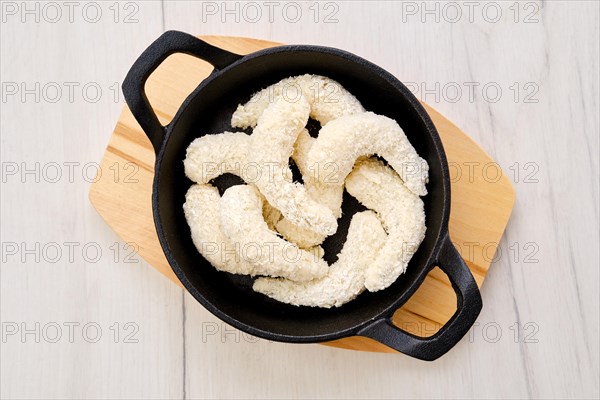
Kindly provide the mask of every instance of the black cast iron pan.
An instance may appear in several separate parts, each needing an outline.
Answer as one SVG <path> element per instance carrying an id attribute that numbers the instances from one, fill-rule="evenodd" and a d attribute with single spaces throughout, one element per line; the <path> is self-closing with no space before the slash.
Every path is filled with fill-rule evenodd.
<path id="1" fill-rule="evenodd" d="M 168 31 L 152 43 L 134 63 L 123 84 L 124 96 L 133 114 L 150 139 L 157 154 L 152 199 L 155 224 L 162 248 L 173 270 L 190 293 L 208 310 L 232 326 L 256 336 L 277 341 L 303 343 L 328 341 L 356 335 L 369 337 L 403 353 L 424 360 L 434 360 L 447 352 L 459 341 L 473 324 L 482 307 L 479 290 L 468 268 L 449 239 L 450 185 L 446 157 L 438 134 L 428 115 L 411 92 L 393 76 L 376 65 L 345 51 L 327 47 L 296 45 L 276 47 L 241 56 L 213 46 L 182 32 Z M 246 102 L 254 92 L 283 78 L 306 73 L 324 75 L 337 81 L 358 98 L 367 110 L 395 119 L 403 129 L 412 144 L 430 166 L 429 194 L 424 198 L 427 226 L 426 236 L 410 263 L 406 273 L 387 289 L 376 293 L 364 293 L 355 300 L 339 308 L 321 309 L 292 306 L 273 301 L 251 290 L 251 280 L 216 271 L 198 252 L 192 242 L 182 207 L 186 191 L 192 183 L 184 174 L 183 164 L 186 148 L 195 137 L 231 130 L 230 118 L 237 105 Z M 163 127 L 154 113 L 144 91 L 145 79 L 170 55 L 178 52 L 195 56 L 212 64 L 215 70 L 184 101 L 171 123 Z M 391 321 L 392 314 L 408 300 L 420 285 L 429 271 L 438 265 L 449 277 L 457 295 L 457 312 L 438 333 L 428 338 L 416 337 L 394 326 Z M 351 215 L 362 208 L 346 194 L 339 232 L 324 243 L 326 258 L 333 260 L 343 242 Z M 216 183 L 221 191 L 237 181 L 225 177 Z"/>

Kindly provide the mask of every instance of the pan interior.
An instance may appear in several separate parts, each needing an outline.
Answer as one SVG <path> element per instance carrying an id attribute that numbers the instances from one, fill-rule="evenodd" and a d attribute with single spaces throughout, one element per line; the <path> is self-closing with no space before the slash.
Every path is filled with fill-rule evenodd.
<path id="1" fill-rule="evenodd" d="M 362 60 L 347 55 L 295 48 L 294 51 L 280 51 L 248 59 L 211 80 L 200 92 L 196 91 L 187 106 L 174 121 L 157 170 L 158 225 L 169 248 L 171 261 L 175 260 L 174 270 L 185 276 L 189 283 L 188 290 L 214 312 L 219 313 L 237 327 L 259 335 L 286 340 L 309 341 L 313 339 L 331 339 L 368 321 L 386 310 L 401 298 L 405 299 L 412 294 L 415 282 L 423 278 L 425 269 L 432 263 L 432 253 L 443 224 L 442 213 L 445 195 L 439 150 L 423 120 L 413 108 L 406 93 L 401 93 L 390 78 Z M 393 118 L 398 122 L 419 154 L 428 161 L 430 168 L 429 194 L 424 198 L 428 234 L 409 264 L 407 272 L 386 290 L 375 293 L 364 292 L 358 298 L 339 308 L 321 309 L 286 305 L 252 292 L 252 279 L 216 271 L 198 252 L 193 244 L 182 208 L 186 192 L 192 183 L 184 174 L 183 163 L 187 146 L 196 137 L 231 130 L 230 118 L 237 105 L 245 102 L 258 90 L 287 77 L 307 73 L 324 75 L 337 81 L 358 98 L 367 110 Z M 352 214 L 365 209 L 346 192 L 338 232 L 324 243 L 328 261 L 332 262 L 343 243 Z M 223 176 L 215 181 L 220 190 L 240 182 L 237 177 Z"/>

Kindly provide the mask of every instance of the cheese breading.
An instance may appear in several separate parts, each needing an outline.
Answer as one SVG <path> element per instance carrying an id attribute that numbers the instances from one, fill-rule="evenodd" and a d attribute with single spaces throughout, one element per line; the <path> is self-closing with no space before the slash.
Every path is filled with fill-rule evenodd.
<path id="1" fill-rule="evenodd" d="M 280 97 L 266 108 L 260 118 L 250 138 L 250 144 L 247 159 L 248 163 L 256 167 L 259 171 L 258 176 L 254 183 L 270 204 L 279 210 L 283 216 L 299 227 L 306 228 L 323 235 L 332 235 L 337 229 L 337 221 L 331 210 L 314 199 L 310 197 L 304 185 L 292 181 L 289 161 L 296 139 L 305 126 L 308 118 L 309 110 L 308 102 L 301 96 L 298 101 L 291 103 Z"/>
<path id="2" fill-rule="evenodd" d="M 389 164 L 400 176 L 408 189 L 417 195 L 422 196 L 427 194 L 426 184 L 428 180 L 428 164 L 417 153 L 396 121 L 387 117 L 375 114 L 371 112 L 344 116 L 336 119 L 323 126 L 315 142 L 310 149 L 307 162 L 319 181 L 331 185 L 342 185 L 357 159 L 362 156 L 378 155 L 384 158 Z"/>
<path id="3" fill-rule="evenodd" d="M 289 102 L 295 102 L 301 95 L 306 98 L 310 106 L 310 117 L 318 121 L 323 125 L 340 116 L 364 112 L 365 110 L 357 99 L 337 82 L 324 76 L 306 74 L 284 79 L 255 93 L 247 103 L 238 106 L 231 119 L 231 126 L 243 129 L 256 126 L 258 119 L 270 104 L 282 97 Z"/>
<path id="4" fill-rule="evenodd" d="M 384 289 L 391 285 L 406 269 L 408 263 L 424 238 L 426 229 L 424 207 L 423 201 L 408 189 L 396 172 L 377 159 L 371 158 L 357 163 L 353 170 L 346 179 L 346 190 L 361 203 L 378 214 L 388 234 L 388 239 L 375 260 L 367 269 L 365 285 L 368 290 L 372 292 Z"/>
<path id="5" fill-rule="evenodd" d="M 228 188 L 221 198 L 220 219 L 223 232 L 230 242 L 238 244 L 243 258 L 254 265 L 254 273 L 260 275 L 283 277 L 295 281 L 307 281 L 324 276 L 327 272 L 328 266 L 324 259 L 316 258 L 313 253 L 301 249 L 297 246 L 282 239 L 269 229 L 263 217 L 263 201 L 257 189 L 251 185 L 239 185 Z"/>
<path id="6" fill-rule="evenodd" d="M 354 215 L 351 221 L 346 241 L 336 261 L 330 268 L 325 277 L 307 282 L 295 282 L 285 279 L 259 278 L 254 282 L 253 289 L 257 292 L 262 293 L 281 302 L 299 306 L 321 307 L 325 308 L 338 307 L 352 300 L 365 290 L 365 270 L 375 259 L 379 251 L 386 241 L 387 236 L 377 216 L 371 211 L 364 211 Z"/>

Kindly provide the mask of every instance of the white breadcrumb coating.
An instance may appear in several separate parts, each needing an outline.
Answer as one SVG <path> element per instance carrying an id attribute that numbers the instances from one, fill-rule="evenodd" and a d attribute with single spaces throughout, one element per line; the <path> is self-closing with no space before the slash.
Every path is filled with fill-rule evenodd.
<path id="1" fill-rule="evenodd" d="M 220 218 L 220 204 L 221 198 L 217 188 L 209 184 L 193 184 L 186 193 L 186 200 L 183 207 L 186 220 L 190 228 L 193 242 L 200 253 L 218 270 L 236 274 L 253 275 L 254 266 L 238 256 L 235 247 L 223 233 Z"/>
<path id="2" fill-rule="evenodd" d="M 322 127 L 319 134 L 308 155 L 308 165 L 313 169 L 315 178 L 324 183 L 334 185 L 341 185 L 359 157 L 377 154 L 385 159 L 389 164 L 400 176 L 409 190 L 418 195 L 423 196 L 427 194 L 426 184 L 428 180 L 428 164 L 417 153 L 396 121 L 387 117 L 369 112 L 359 114 L 344 116 L 334 120 Z"/>
<path id="3" fill-rule="evenodd" d="M 242 132 L 224 132 L 219 134 L 206 135 L 196 139 L 188 146 L 184 163 L 186 176 L 195 182 L 203 184 L 225 173 L 230 173 L 238 176 L 249 183 L 256 177 L 256 169 L 252 169 L 247 163 L 247 155 L 251 137 Z M 270 230 L 274 230 L 277 223 L 281 218 L 281 212 L 264 201 L 263 214 Z"/>
<path id="4" fill-rule="evenodd" d="M 252 168 L 247 162 L 247 156 L 250 143 L 250 136 L 242 132 L 225 132 L 218 134 L 206 135 L 196 139 L 188 146 L 184 163 L 185 175 L 196 183 L 203 184 L 225 173 L 230 173 L 242 178 L 245 182 L 250 183 L 256 178 L 257 170 Z M 270 229 L 275 231 L 275 226 L 282 217 L 278 210 L 265 201 L 263 209 L 263 214 Z"/>
<path id="5" fill-rule="evenodd" d="M 217 188 L 209 184 L 193 184 L 186 194 L 186 201 L 184 205 L 184 213 L 192 235 L 192 239 L 199 252 L 218 270 L 234 274 L 249 275 L 253 276 L 258 274 L 253 264 L 244 259 L 241 247 L 232 243 L 225 235 L 222 230 L 221 223 L 220 206 L 221 198 Z M 324 252 L 320 245 L 306 249 L 317 259 L 322 259 Z M 268 225 L 270 216 L 280 215 L 277 210 L 271 207 L 263 207 L 263 213 L 269 213 L 265 219 Z M 264 202 L 265 206 L 269 204 Z"/>
<path id="6" fill-rule="evenodd" d="M 184 161 L 184 168 L 186 176 L 196 183 L 203 184 L 223 174 L 228 173 L 234 174 L 248 182 L 248 175 L 256 174 L 256 170 L 253 170 L 247 166 L 247 157 L 250 144 L 250 137 L 242 132 L 224 132 L 219 134 L 211 134 L 200 137 L 194 140 L 188 147 L 186 151 L 186 157 Z"/>
<path id="7" fill-rule="evenodd" d="M 314 174 L 308 163 L 308 155 L 316 139 L 310 136 L 309 132 L 304 128 L 298 136 L 294 145 L 294 150 L 292 157 L 298 168 L 303 178 L 304 184 L 310 196 L 328 207 L 334 214 L 336 218 L 341 217 L 341 206 L 343 199 L 343 185 L 328 185 L 320 182 L 314 178 Z"/>
<path id="8" fill-rule="evenodd" d="M 337 231 L 337 220 L 331 211 L 325 206 L 309 196 L 303 184 L 292 182 L 289 161 L 296 139 L 305 126 L 308 118 L 309 110 L 308 102 L 301 95 L 297 102 L 291 103 L 281 97 L 267 107 L 261 116 L 250 138 L 250 145 L 247 157 L 248 163 L 256 166 L 259 172 L 254 182 L 269 203 L 280 211 L 283 216 L 299 227 L 307 228 L 323 235 L 331 235 Z"/>
<path id="9" fill-rule="evenodd" d="M 346 190 L 361 203 L 378 214 L 388 234 L 388 239 L 375 260 L 367 270 L 365 285 L 368 290 L 372 292 L 384 289 L 391 285 L 406 269 L 408 263 L 424 238 L 426 229 L 425 222 L 424 204 L 420 197 L 410 192 L 396 172 L 377 159 L 372 158 L 358 162 L 353 170 L 346 179 Z"/>
<path id="10" fill-rule="evenodd" d="M 305 74 L 300 76 L 287 78 L 256 93 L 252 97 L 246 104 L 238 106 L 232 117 L 231 123 L 233 127 L 245 128 L 256 126 L 259 118 L 271 103 L 282 96 L 286 101 L 296 102 L 301 92 L 310 105 L 310 116 L 323 124 L 341 116 L 364 112 L 364 108 L 357 99 L 337 82 L 329 78 L 316 75 Z M 343 186 L 324 185 L 313 178 L 306 162 L 306 156 L 315 139 L 310 136 L 307 130 L 303 129 L 295 143 L 292 157 L 303 175 L 304 185 L 309 196 L 330 209 L 336 218 L 341 217 L 341 206 L 343 194 Z M 327 235 L 317 233 L 307 227 L 299 226 L 284 218 L 279 223 L 278 231 L 287 239 L 303 248 L 308 248 L 322 243 Z"/>
<path id="11" fill-rule="evenodd" d="M 305 306 L 329 308 L 338 307 L 352 300 L 365 290 L 365 270 L 375 259 L 379 251 L 386 241 L 387 236 L 377 216 L 371 211 L 364 211 L 354 215 L 349 228 L 347 239 L 338 257 L 338 261 L 330 267 L 328 273 L 325 277 L 308 282 L 295 282 L 285 279 L 259 278 L 254 282 L 253 289 L 279 301 L 298 306 Z"/>
<path id="12" fill-rule="evenodd" d="M 254 127 L 265 109 L 273 102 L 282 97 L 288 101 L 295 102 L 301 94 L 307 99 L 310 106 L 310 117 L 318 121 L 323 125 L 336 118 L 365 111 L 360 102 L 337 82 L 324 76 L 306 74 L 284 79 L 275 84 L 261 90 L 254 94 L 246 104 L 238 106 L 232 117 L 231 126 L 241 128 Z"/>
<path id="13" fill-rule="evenodd" d="M 315 254 L 299 248 L 295 245 L 284 240 L 268 228 L 263 216 L 263 200 L 257 189 L 251 185 L 237 185 L 226 190 L 221 199 L 220 215 L 223 232 L 230 241 L 239 245 L 240 252 L 245 260 L 253 264 L 255 274 L 276 277 L 283 277 L 295 281 L 307 281 L 327 275 L 328 265 L 322 258 L 315 258 Z"/>
<path id="14" fill-rule="evenodd" d="M 285 79 L 254 94 L 250 101 L 238 107 L 231 119 L 232 127 L 254 128 L 253 134 L 228 132 L 200 137 L 189 145 L 184 162 L 185 174 L 196 183 L 187 191 L 184 211 L 196 248 L 218 271 L 262 277 L 255 280 L 254 289 L 279 301 L 299 306 L 338 307 L 353 299 L 366 289 L 373 292 L 387 288 L 402 274 L 424 237 L 426 228 L 423 201 L 418 197 L 427 193 L 428 165 L 416 152 L 397 123 L 392 119 L 365 111 L 359 101 L 336 82 L 326 77 L 307 74 Z M 323 249 L 318 246 L 329 235 L 335 233 L 341 212 L 344 184 L 350 194 L 372 211 L 359 212 L 352 219 L 346 242 L 335 263 L 330 268 L 323 259 Z M 221 198 L 217 189 L 207 182 L 225 173 L 235 174 L 249 184 L 229 188 Z M 309 116 L 322 124 L 318 139 L 311 138 L 305 126 Z M 304 185 L 293 182 L 289 162 L 290 155 L 302 173 Z M 375 154 L 385 158 L 391 168 L 375 158 L 364 159 Z"/>
<path id="15" fill-rule="evenodd" d="M 327 206 L 333 213 L 336 218 L 341 217 L 341 206 L 343 198 L 343 186 L 325 185 L 311 178 L 311 174 L 306 162 L 306 156 L 315 139 L 311 137 L 307 130 L 303 129 L 299 135 L 294 145 L 294 150 L 292 157 L 303 177 L 305 187 L 310 197 Z M 320 244 L 325 240 L 326 236 L 315 232 L 309 229 L 300 227 L 292 223 L 286 219 L 282 219 L 277 223 L 276 228 L 278 232 L 282 234 L 284 238 L 291 242 L 295 243 L 302 248 L 309 248 Z"/>

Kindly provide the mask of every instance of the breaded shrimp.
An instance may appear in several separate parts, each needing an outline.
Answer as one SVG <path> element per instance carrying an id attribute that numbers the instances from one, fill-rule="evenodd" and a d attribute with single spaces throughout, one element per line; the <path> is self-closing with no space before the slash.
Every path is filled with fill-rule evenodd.
<path id="1" fill-rule="evenodd" d="M 195 139 L 187 149 L 184 165 L 186 175 L 195 182 L 203 184 L 225 173 L 230 173 L 238 176 L 248 183 L 252 183 L 257 177 L 260 172 L 257 167 L 247 163 L 247 159 L 250 136 L 242 132 L 224 132 L 224 133 L 208 135 Z M 305 228 L 298 227 L 282 217 L 278 210 L 265 201 L 263 212 L 267 224 L 271 230 L 276 230 L 276 225 L 281 222 L 281 234 L 289 240 L 298 244 L 303 248 L 307 249 L 322 243 L 325 237 Z"/>
<path id="2" fill-rule="evenodd" d="M 283 216 L 299 227 L 306 228 L 323 235 L 330 235 L 336 232 L 337 226 L 337 221 L 331 210 L 309 196 L 305 187 L 301 184 L 292 182 L 289 161 L 296 139 L 305 126 L 308 118 L 309 108 L 308 102 L 302 96 L 295 103 L 291 103 L 281 97 L 267 107 L 259 119 L 251 137 L 247 159 L 248 163 L 256 166 L 259 172 L 255 184 L 270 204 L 279 210 Z"/>
<path id="3" fill-rule="evenodd" d="M 235 274 L 249 275 L 253 276 L 259 274 L 255 270 L 254 265 L 244 258 L 240 246 L 233 243 L 226 237 L 222 230 L 220 218 L 220 204 L 221 198 L 217 188 L 209 184 L 193 184 L 186 194 L 186 201 L 183 206 L 185 216 L 191 232 L 193 242 L 198 250 L 217 270 Z M 265 220 L 267 224 L 274 223 L 272 218 L 278 215 L 277 210 L 269 206 L 263 208 L 263 214 L 267 214 Z M 307 248 L 308 252 L 314 255 L 315 259 L 323 258 L 323 249 L 318 246 Z M 265 201 L 263 205 L 269 205 Z M 272 217 L 269 222 L 269 215 Z"/>
<path id="4" fill-rule="evenodd" d="M 334 214 L 337 219 L 341 216 L 341 206 L 343 199 L 343 185 L 327 185 L 320 182 L 314 178 L 314 174 L 308 162 L 308 155 L 312 146 L 316 143 L 316 139 L 310 136 L 309 132 L 304 128 L 298 136 L 294 145 L 294 150 L 292 157 L 300 172 L 303 178 L 304 184 L 310 196 L 328 207 Z"/>
<path id="5" fill-rule="evenodd" d="M 346 190 L 361 203 L 378 214 L 389 236 L 374 262 L 367 268 L 365 285 L 368 290 L 372 292 L 384 289 L 391 285 L 405 271 L 409 261 L 416 251 L 423 239 L 426 232 L 424 206 L 423 201 L 406 187 L 401 178 L 394 171 L 375 158 L 357 162 L 355 167 L 346 180 Z"/>
<path id="6" fill-rule="evenodd" d="M 268 228 L 263 216 L 263 201 L 257 189 L 251 185 L 237 185 L 226 190 L 221 199 L 220 215 L 223 232 L 231 242 L 239 244 L 240 250 L 244 258 L 254 266 L 254 273 L 260 275 L 283 277 L 295 281 L 307 281 L 327 275 L 328 265 L 323 259 L 317 258 L 313 253 L 300 249 L 295 245 L 283 240 Z"/>
<path id="7" fill-rule="evenodd" d="M 203 184 L 225 173 L 231 173 L 236 175 L 248 182 L 252 175 L 256 175 L 256 170 L 251 171 L 247 164 L 247 158 L 250 141 L 250 136 L 242 132 L 224 132 L 219 134 L 211 134 L 200 137 L 194 140 L 188 147 L 186 151 L 186 157 L 184 161 L 184 168 L 186 176 L 196 183 Z"/>
<path id="8" fill-rule="evenodd" d="M 315 139 L 311 137 L 306 129 L 303 129 L 299 135 L 294 145 L 294 150 L 292 157 L 298 168 L 303 178 L 306 189 L 310 197 L 327 206 L 333 213 L 336 218 L 341 217 L 341 206 L 343 198 L 343 186 L 325 185 L 311 178 L 311 173 L 306 162 L 306 156 Z M 321 244 L 326 237 L 309 229 L 300 227 L 292 223 L 288 220 L 284 218 L 279 221 L 276 225 L 277 231 L 282 234 L 284 238 L 302 248 L 309 248 Z"/>
<path id="9" fill-rule="evenodd" d="M 254 266 L 238 256 L 235 247 L 223 233 L 220 218 L 220 204 L 221 198 L 217 189 L 209 184 L 193 184 L 186 193 L 186 200 L 183 207 L 186 220 L 190 228 L 193 242 L 200 253 L 218 270 L 236 274 L 253 275 Z"/>
<path id="10" fill-rule="evenodd" d="M 389 164 L 400 176 L 409 190 L 417 195 L 422 196 L 427 194 L 426 184 L 428 180 L 428 164 L 417 153 L 396 121 L 384 116 L 378 115 L 371 112 L 367 112 L 359 114 L 344 116 L 330 122 L 321 128 L 319 135 L 309 152 L 307 163 L 314 170 L 315 178 L 326 184 L 341 185 L 349 174 L 356 160 L 362 156 L 370 156 L 376 154 L 384 158 Z"/>
<path id="11" fill-rule="evenodd" d="M 347 239 L 336 261 L 329 269 L 328 273 L 325 277 L 308 282 L 295 282 L 285 279 L 259 278 L 254 282 L 253 289 L 257 292 L 262 293 L 281 302 L 299 306 L 323 307 L 325 308 L 338 307 L 352 300 L 365 290 L 365 270 L 375 259 L 379 251 L 386 241 L 387 236 L 377 216 L 371 211 L 365 211 L 353 215 L 349 229 Z"/>
<path id="12" fill-rule="evenodd" d="M 271 103 L 282 97 L 286 100 L 292 102 L 298 101 L 302 94 L 307 100 L 310 106 L 310 116 L 323 124 L 341 116 L 364 112 L 364 108 L 357 99 L 337 82 L 327 77 L 306 74 L 299 76 L 287 78 L 256 93 L 252 97 L 246 104 L 238 106 L 232 117 L 231 123 L 233 127 L 245 128 L 256 126 L 259 118 Z M 336 218 L 341 217 L 341 207 L 343 192 L 343 186 L 324 185 L 313 179 L 309 179 L 312 175 L 306 165 L 306 156 L 314 140 L 305 129 L 298 136 L 292 157 L 298 166 L 303 177 L 304 183 L 309 196 L 330 208 Z M 317 233 L 308 227 L 298 225 L 285 218 L 279 222 L 279 232 L 289 240 L 306 248 L 322 243 L 326 235 Z"/>
<path id="13" fill-rule="evenodd" d="M 318 121 L 323 125 L 336 118 L 365 111 L 360 102 L 337 82 L 324 76 L 306 74 L 284 79 L 255 93 L 246 104 L 238 106 L 232 117 L 231 123 L 232 127 L 244 128 L 256 126 L 258 120 L 269 104 L 282 97 L 290 102 L 295 102 L 302 95 L 308 100 L 310 107 L 310 117 Z"/>

